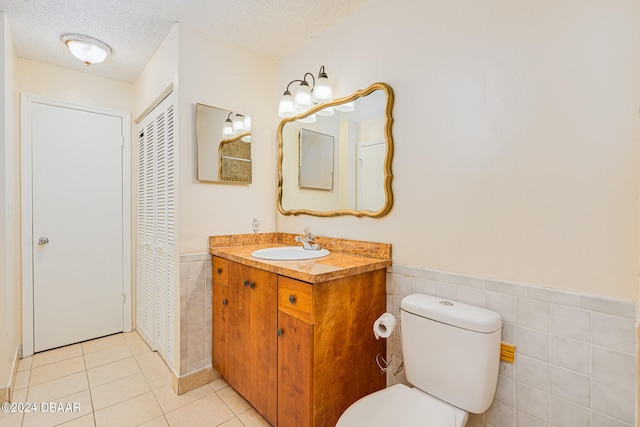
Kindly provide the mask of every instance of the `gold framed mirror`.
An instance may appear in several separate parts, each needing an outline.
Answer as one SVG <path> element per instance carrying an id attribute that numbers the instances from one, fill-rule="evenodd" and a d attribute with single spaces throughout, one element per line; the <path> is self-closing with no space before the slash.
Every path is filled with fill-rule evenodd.
<path id="1" fill-rule="evenodd" d="M 328 103 L 318 104 L 303 114 L 281 120 L 278 129 L 278 211 L 284 215 L 307 215 L 323 217 L 350 215 L 361 217 L 382 217 L 390 211 L 393 205 L 392 180 L 392 163 L 394 148 L 392 131 L 394 94 L 389 84 L 378 82 L 349 96 Z M 307 136 L 319 134 L 332 137 L 333 147 L 308 149 L 309 144 L 305 143 Z M 304 180 L 308 180 L 309 173 L 326 182 L 332 182 L 331 186 L 304 186 Z"/>
<path id="2" fill-rule="evenodd" d="M 197 177 L 200 182 L 208 182 L 234 184 L 250 184 L 252 180 L 251 135 L 251 116 L 245 114 L 203 104 L 197 102 L 196 107 L 197 169 Z"/>

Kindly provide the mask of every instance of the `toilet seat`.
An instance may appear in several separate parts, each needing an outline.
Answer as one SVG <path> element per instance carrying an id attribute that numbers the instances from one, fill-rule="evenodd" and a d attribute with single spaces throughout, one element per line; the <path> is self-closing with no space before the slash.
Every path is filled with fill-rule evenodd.
<path id="1" fill-rule="evenodd" d="M 454 408 L 418 389 L 408 387 L 402 384 L 398 384 L 364 397 L 354 403 L 345 411 L 337 422 L 336 427 L 393 427 L 397 426 L 408 427 L 454 427 L 462 424 L 456 423 L 456 412 Z M 461 414 L 465 411 L 458 410 Z"/>

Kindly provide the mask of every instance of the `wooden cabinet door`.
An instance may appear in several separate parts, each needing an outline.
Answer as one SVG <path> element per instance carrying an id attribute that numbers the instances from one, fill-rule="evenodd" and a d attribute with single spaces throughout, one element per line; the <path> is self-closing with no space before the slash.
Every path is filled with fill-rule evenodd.
<path id="1" fill-rule="evenodd" d="M 228 303 L 228 297 L 229 291 L 227 287 L 214 282 L 213 286 L 212 315 L 212 366 L 221 374 L 224 379 L 228 378 L 229 348 L 228 333 L 229 322 Z"/>
<path id="2" fill-rule="evenodd" d="M 248 267 L 244 267 L 250 282 L 248 287 L 251 295 L 250 331 L 250 351 L 247 355 L 250 359 L 251 381 L 251 401 L 253 405 L 262 415 L 268 421 L 273 425 L 277 425 L 277 289 L 277 278 L 276 274 Z"/>
<path id="3" fill-rule="evenodd" d="M 243 266 L 232 261 L 229 265 L 229 329 L 229 358 L 228 381 L 230 385 L 247 399 L 251 400 L 251 375 L 249 362 L 251 357 L 250 324 L 250 316 L 251 294 L 245 284 Z"/>
<path id="4" fill-rule="evenodd" d="M 313 325 L 290 315 L 280 310 L 278 316 L 278 414 L 278 427 L 306 427 L 312 425 L 312 407 L 313 395 L 312 391 L 313 377 Z"/>
<path id="5" fill-rule="evenodd" d="M 277 278 L 275 274 L 231 262 L 229 266 L 229 367 L 228 383 L 248 400 L 263 417 L 273 425 L 277 423 Z"/>

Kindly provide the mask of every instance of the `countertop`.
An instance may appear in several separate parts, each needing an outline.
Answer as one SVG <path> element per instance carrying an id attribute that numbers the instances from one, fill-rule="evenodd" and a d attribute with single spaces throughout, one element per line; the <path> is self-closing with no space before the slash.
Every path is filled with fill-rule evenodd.
<path id="1" fill-rule="evenodd" d="M 220 257 L 228 260 L 313 284 L 381 269 L 386 268 L 392 265 L 390 245 L 370 242 L 349 241 L 341 239 L 317 239 L 323 241 L 324 245 L 320 245 L 330 250 L 330 254 L 324 258 L 296 261 L 274 261 L 255 258 L 250 254 L 254 251 L 260 249 L 279 246 L 293 246 L 289 244 L 283 244 L 282 241 L 288 242 L 290 235 L 283 234 L 271 242 L 264 242 L 264 238 L 255 239 L 257 244 L 238 244 L 234 246 L 216 245 L 228 243 L 228 236 L 211 236 L 210 241 L 210 251 L 211 255 Z M 378 253 L 385 257 L 375 257 L 333 250 L 332 248 L 350 247 L 343 242 L 357 242 L 358 252 L 365 253 Z M 383 250 L 372 250 L 366 245 L 374 245 L 378 249 L 383 246 Z M 253 243 L 253 242 L 241 239 L 237 243 Z M 282 233 L 270 233 L 278 235 Z"/>

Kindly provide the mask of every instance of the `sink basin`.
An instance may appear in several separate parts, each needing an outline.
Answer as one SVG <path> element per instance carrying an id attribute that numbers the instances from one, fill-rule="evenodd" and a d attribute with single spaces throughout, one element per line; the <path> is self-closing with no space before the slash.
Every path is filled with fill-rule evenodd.
<path id="1" fill-rule="evenodd" d="M 298 260 L 315 259 L 325 257 L 329 255 L 330 251 L 326 249 L 314 250 L 307 250 L 300 246 L 284 246 L 282 247 L 275 247 L 262 249 L 252 252 L 252 256 L 259 259 L 283 261 L 290 260 Z"/>

